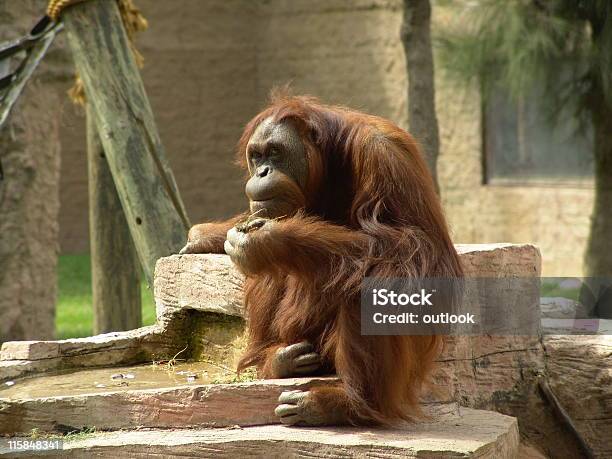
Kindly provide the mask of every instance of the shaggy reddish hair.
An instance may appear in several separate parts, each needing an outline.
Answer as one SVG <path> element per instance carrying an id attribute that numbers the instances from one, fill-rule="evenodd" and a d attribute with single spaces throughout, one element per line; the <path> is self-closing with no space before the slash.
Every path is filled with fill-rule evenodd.
<path id="1" fill-rule="evenodd" d="M 390 121 L 341 107 L 324 105 L 312 98 L 280 95 L 273 98 L 271 105 L 248 123 L 239 143 L 238 160 L 246 169 L 246 146 L 258 125 L 269 116 L 278 121 L 288 120 L 297 128 L 306 147 L 309 166 L 305 207 L 296 215 L 277 222 L 274 234 L 265 244 L 252 244 L 266 269 L 246 279 L 245 302 L 248 318 L 249 345 L 239 364 L 239 369 L 256 364 L 262 377 L 271 377 L 271 357 L 279 347 L 306 340 L 315 346 L 328 370 L 336 371 L 342 382 L 338 387 L 312 388 L 313 397 L 327 409 L 346 409 L 352 423 L 384 424 L 418 415 L 421 389 L 441 348 L 442 340 L 439 336 L 362 336 L 360 332 L 360 285 L 365 276 L 389 278 L 459 277 L 463 274 L 430 174 L 415 139 Z"/>

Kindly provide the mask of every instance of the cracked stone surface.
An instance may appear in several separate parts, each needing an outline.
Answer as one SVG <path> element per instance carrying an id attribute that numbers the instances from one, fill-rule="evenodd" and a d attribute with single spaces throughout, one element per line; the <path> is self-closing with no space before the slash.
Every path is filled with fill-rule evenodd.
<path id="1" fill-rule="evenodd" d="M 441 407 L 431 415 L 435 418 L 431 421 L 410 424 L 390 429 L 373 429 L 350 427 L 300 428 L 272 425 L 238 428 L 180 430 L 144 430 L 100 433 L 68 440 L 64 443 L 64 450 L 40 452 L 39 456 L 83 458 L 97 456 L 119 458 L 127 458 L 177 455 L 183 457 L 310 457 L 331 458 L 338 457 L 421 458 L 425 457 L 452 458 L 508 459 L 517 457 L 519 446 L 519 437 L 516 419 L 496 413 L 465 408 L 459 412 Z M 0 456 L 17 457 L 14 453 L 0 447 Z"/>

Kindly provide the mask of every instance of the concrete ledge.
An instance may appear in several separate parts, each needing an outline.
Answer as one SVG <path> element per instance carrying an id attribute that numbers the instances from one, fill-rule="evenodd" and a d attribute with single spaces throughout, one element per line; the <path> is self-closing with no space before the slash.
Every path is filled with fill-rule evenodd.
<path id="1" fill-rule="evenodd" d="M 514 275 L 518 277 L 539 276 L 541 271 L 541 256 L 539 250 L 535 245 L 529 244 L 496 243 L 492 244 L 456 244 L 455 246 L 463 264 L 466 276 L 475 277 L 489 277 L 493 278 Z"/>
<path id="2" fill-rule="evenodd" d="M 202 457 L 308 457 L 334 458 L 338 457 L 421 458 L 425 457 L 448 458 L 511 459 L 518 457 L 519 437 L 516 419 L 496 413 L 465 408 L 460 411 L 439 408 L 431 413 L 433 420 L 429 422 L 416 423 L 393 429 L 368 429 L 351 427 L 301 428 L 273 425 L 227 429 L 162 430 L 110 432 L 65 440 L 63 451 L 40 451 L 37 455 L 49 457 L 110 457 L 117 458 L 140 457 L 164 457 L 177 456 L 193 458 Z M 31 451 L 21 455 L 0 447 L 0 457 L 29 457 Z"/>
<path id="3" fill-rule="evenodd" d="M 158 318 L 166 317 L 178 310 L 192 309 L 243 317 L 242 290 L 244 276 L 236 269 L 227 255 L 206 254 L 208 255 L 175 255 L 159 259 L 156 265 L 155 274 L 154 293 Z"/>
<path id="4" fill-rule="evenodd" d="M 243 278 L 226 255 L 175 255 L 159 260 L 156 268 L 155 293 L 158 318 L 158 325 L 128 332 L 114 333 L 75 340 L 5 343 L 0 354 L 0 381 L 17 378 L 26 374 L 45 372 L 51 370 L 137 363 L 152 359 L 155 354 L 172 354 L 189 347 L 181 357 L 225 359 L 227 365 L 232 366 L 244 343 L 240 338 L 240 317 L 243 313 L 241 301 Z M 495 396 L 495 392 L 500 390 L 511 391 L 523 378 L 523 370 L 528 367 L 535 371 L 541 367 L 541 348 L 536 337 L 453 337 L 449 338 L 436 383 L 440 390 L 435 400 L 447 402 L 462 397 L 467 401 L 483 407 L 490 407 L 485 402 Z M 539 274 L 540 256 L 538 249 L 531 245 L 499 244 L 457 245 L 467 276 L 534 276 Z M 235 316 L 237 323 L 214 325 L 214 317 L 222 317 Z"/>
<path id="5" fill-rule="evenodd" d="M 60 357 L 73 357 L 85 354 L 93 354 L 118 350 L 127 350 L 134 346 L 136 341 L 145 337 L 154 335 L 160 331 L 156 326 L 150 326 L 131 331 L 107 333 L 90 337 L 55 341 L 16 341 L 3 343 L 0 353 L 0 361 L 21 360 L 28 360 L 32 361 L 52 359 Z"/>
<path id="6" fill-rule="evenodd" d="M 497 407 L 497 400 L 516 391 L 518 386 L 523 385 L 543 369 L 543 353 L 538 336 L 458 336 L 448 338 L 445 350 L 434 378 L 436 391 L 428 397 L 428 401 L 449 402 L 459 400 L 466 404 L 488 409 Z M 156 270 L 155 291 L 159 321 L 163 322 L 184 310 L 197 311 L 204 313 L 217 313 L 221 310 L 233 316 L 242 314 L 241 301 L 243 276 L 234 268 L 226 255 L 175 255 L 159 260 Z M 456 246 L 468 277 L 535 277 L 539 275 L 541 259 L 539 251 L 535 246 L 527 244 L 476 244 Z M 516 302 L 509 314 L 509 318 L 532 315 L 539 321 L 538 292 L 533 292 L 536 297 L 525 297 Z"/>
<path id="7" fill-rule="evenodd" d="M 154 327 L 114 335 L 59 342 L 59 355 L 54 358 L 56 346 L 51 342 L 7 345 L 3 356 L 12 359 L 19 357 L 38 358 L 39 360 L 6 360 L 0 363 L 0 378 L 17 373 L 55 369 L 143 362 L 156 351 L 187 349 L 180 357 L 206 359 L 211 356 L 231 367 L 243 344 L 242 276 L 234 269 L 228 257 L 221 255 L 177 255 L 158 260 L 155 287 L 158 324 Z M 170 387 L 152 392 L 140 391 L 94 395 L 85 399 L 77 397 L 51 398 L 44 403 L 40 400 L 3 400 L 6 419 L 20 419 L 22 428 L 38 423 L 52 429 L 63 426 L 80 427 L 87 424 L 110 429 L 144 426 L 150 428 L 212 425 L 219 426 L 247 423 L 270 422 L 275 397 L 267 397 L 264 408 L 250 392 L 266 386 L 264 381 L 227 392 L 241 400 L 230 402 L 235 412 L 227 413 L 228 400 L 224 390 L 207 387 Z M 544 353 L 538 336 L 461 336 L 449 338 L 434 378 L 437 393 L 429 395 L 426 401 L 433 403 L 459 402 L 470 407 L 496 410 L 521 416 L 528 432 L 536 439 L 545 438 L 552 451 L 560 443 L 551 419 L 541 419 L 545 410 L 537 399 L 537 377 L 544 369 Z M 538 249 L 530 245 L 485 244 L 456 246 L 469 277 L 531 277 L 540 275 L 540 255 Z M 530 297 L 512 307 L 539 315 L 538 301 Z M 240 396 L 248 393 L 253 399 L 253 410 Z M 16 429 L 7 421 L 6 432 Z M 234 409 L 246 403 L 244 412 Z M 96 415 L 95 424 L 89 420 Z"/>
<path id="8" fill-rule="evenodd" d="M 174 255 L 159 260 L 156 268 L 155 291 L 158 325 L 126 332 L 112 333 L 87 338 L 56 341 L 32 341 L 3 343 L 0 353 L 0 382 L 28 374 L 60 369 L 136 363 L 152 358 L 155 354 L 174 353 L 186 347 L 187 335 L 200 332 L 193 330 L 194 317 L 190 313 L 206 313 L 242 317 L 244 313 L 242 305 L 242 289 L 243 277 L 232 265 L 229 257 L 222 255 Z M 540 256 L 538 249 L 531 245 L 501 244 L 456 245 L 468 276 L 531 276 L 539 274 Z M 206 346 L 196 342 L 199 351 L 206 352 Z M 487 350 L 483 349 L 481 354 L 487 354 Z"/>
<path id="9" fill-rule="evenodd" d="M 242 285 L 245 278 L 233 265 L 227 255 L 175 255 L 160 259 L 156 265 L 154 289 L 158 318 L 163 320 L 178 311 L 189 309 L 215 313 L 222 313 L 242 317 L 244 313 L 242 302 Z M 456 245 L 467 275 L 473 277 L 528 277 L 539 276 L 541 261 L 539 250 L 535 246 L 527 244 L 462 244 Z"/>
<path id="10" fill-rule="evenodd" d="M 237 425 L 246 426 L 279 423 L 274 413 L 278 397 L 283 390 L 306 390 L 311 387 L 336 383 L 337 378 L 325 378 L 303 378 L 268 380 L 259 380 L 251 382 L 227 384 L 184 385 L 159 389 L 133 390 L 122 388 L 100 393 L 17 399 L 0 398 L 0 435 L 11 435 L 26 434 L 35 428 L 42 432 L 58 432 L 63 433 L 82 430 L 92 426 L 100 430 L 110 430 L 146 428 L 224 427 Z"/>
<path id="11" fill-rule="evenodd" d="M 15 360 L 37 360 L 55 358 L 60 355 L 60 343 L 57 341 L 16 341 L 14 342 L 7 342 L 3 344 L 0 353 L 0 361 Z"/>
<path id="12" fill-rule="evenodd" d="M 55 341 L 19 341 L 3 343 L 0 352 L 0 382 L 30 374 L 73 368 L 81 368 L 122 364 L 139 363 L 153 358 L 157 355 L 173 354 L 185 346 L 186 337 L 181 337 L 181 333 L 172 333 L 170 327 L 163 327 L 156 325 L 124 332 L 110 333 L 84 338 Z"/>

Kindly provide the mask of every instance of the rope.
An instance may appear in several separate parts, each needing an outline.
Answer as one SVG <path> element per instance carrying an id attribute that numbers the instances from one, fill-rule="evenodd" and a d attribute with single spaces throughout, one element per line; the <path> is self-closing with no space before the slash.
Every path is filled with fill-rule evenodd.
<path id="1" fill-rule="evenodd" d="M 120 11 L 122 22 L 126 32 L 131 50 L 133 54 L 138 67 L 142 68 L 144 64 L 144 58 L 137 49 L 134 43 L 134 39 L 137 33 L 147 29 L 148 23 L 140 11 L 135 5 L 133 0 L 116 0 Z M 49 0 L 47 10 L 47 14 L 52 20 L 57 22 L 60 18 L 62 12 L 68 7 L 88 0 Z M 74 85 L 68 92 L 70 98 L 76 104 L 84 106 L 86 101 L 83 83 L 79 75 L 77 73 Z"/>
<path id="2" fill-rule="evenodd" d="M 67 7 L 78 3 L 85 0 L 50 0 L 47 7 L 47 15 L 55 22 L 57 22 L 62 11 Z"/>

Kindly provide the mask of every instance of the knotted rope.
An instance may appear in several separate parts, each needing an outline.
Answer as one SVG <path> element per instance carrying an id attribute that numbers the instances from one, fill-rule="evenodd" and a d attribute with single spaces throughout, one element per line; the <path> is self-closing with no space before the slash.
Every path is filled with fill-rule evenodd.
<path id="1" fill-rule="evenodd" d="M 120 11 L 122 22 L 126 32 L 132 53 L 139 68 L 142 68 L 144 64 L 144 58 L 137 49 L 134 43 L 134 38 L 137 33 L 147 29 L 148 23 L 140 11 L 135 5 L 133 0 L 116 0 Z M 47 9 L 47 14 L 53 21 L 57 22 L 60 18 L 63 11 L 68 7 L 88 0 L 50 0 Z M 75 104 L 84 105 L 86 101 L 84 89 L 82 81 L 77 73 L 74 85 L 68 92 L 70 98 Z"/>

